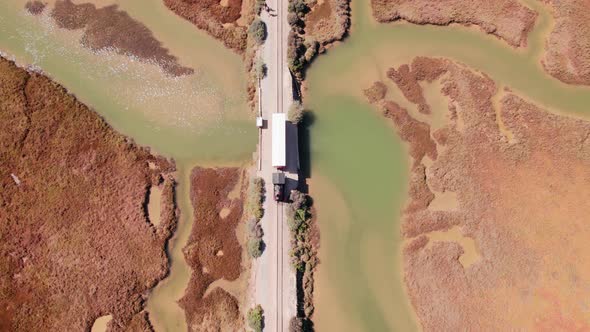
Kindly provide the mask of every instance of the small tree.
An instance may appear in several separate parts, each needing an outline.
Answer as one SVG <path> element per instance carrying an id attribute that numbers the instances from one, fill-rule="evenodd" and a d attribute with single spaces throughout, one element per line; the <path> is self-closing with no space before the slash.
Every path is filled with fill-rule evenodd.
<path id="1" fill-rule="evenodd" d="M 303 107 L 299 101 L 294 101 L 290 107 L 289 109 L 288 116 L 289 121 L 293 123 L 293 124 L 297 124 L 302 120 L 304 113 L 304 109 Z"/>
<path id="2" fill-rule="evenodd" d="M 266 1 L 264 0 L 255 0 L 254 8 L 256 15 L 260 15 L 263 9 L 266 8 Z"/>
<path id="3" fill-rule="evenodd" d="M 300 25 L 301 21 L 299 17 L 296 13 L 292 12 L 289 12 L 287 18 L 288 22 L 290 26 L 295 27 Z"/>
<path id="4" fill-rule="evenodd" d="M 319 48 L 319 44 L 313 37 L 305 38 L 304 45 L 306 49 L 306 50 L 304 54 L 304 57 L 307 62 L 310 62 L 313 57 L 317 54 Z"/>
<path id="5" fill-rule="evenodd" d="M 258 18 L 257 18 L 252 21 L 252 22 L 248 30 L 249 33 L 259 45 L 263 44 L 267 36 L 266 26 L 264 22 Z"/>
<path id="6" fill-rule="evenodd" d="M 289 69 L 295 76 L 300 77 L 302 69 L 303 69 L 304 65 L 305 64 L 301 61 L 303 60 L 298 57 L 294 58 L 292 58 L 287 61 L 289 61 L 288 63 Z"/>
<path id="7" fill-rule="evenodd" d="M 301 17 L 308 12 L 309 9 L 307 5 L 304 0 L 290 0 L 289 3 L 288 8 L 288 12 L 292 12 L 297 14 Z"/>
<path id="8" fill-rule="evenodd" d="M 297 317 L 295 316 L 291 318 L 289 326 L 289 332 L 303 332 L 303 320 L 301 317 Z"/>
<path id="9" fill-rule="evenodd" d="M 262 330 L 264 323 L 264 312 L 261 306 L 262 305 L 258 305 L 248 311 L 247 318 L 249 327 L 253 329 L 256 332 L 262 332 Z"/>
<path id="10" fill-rule="evenodd" d="M 247 209 L 252 216 L 258 220 L 260 220 L 264 214 L 263 204 L 265 197 L 264 180 L 258 177 L 253 179 L 250 185 L 249 190 L 247 206 Z"/>
<path id="11" fill-rule="evenodd" d="M 255 65 L 255 72 L 258 79 L 263 79 L 265 76 L 266 78 L 267 71 L 267 67 L 266 65 L 261 58 L 257 58 Z"/>
<path id="12" fill-rule="evenodd" d="M 247 247 L 249 255 L 253 258 L 257 258 L 261 256 L 262 254 L 262 242 L 261 238 L 253 237 L 248 240 Z"/>
<path id="13" fill-rule="evenodd" d="M 308 198 L 306 194 L 301 192 L 297 190 L 293 190 L 290 194 L 290 200 L 292 201 L 292 205 L 294 209 L 307 208 L 308 202 Z"/>

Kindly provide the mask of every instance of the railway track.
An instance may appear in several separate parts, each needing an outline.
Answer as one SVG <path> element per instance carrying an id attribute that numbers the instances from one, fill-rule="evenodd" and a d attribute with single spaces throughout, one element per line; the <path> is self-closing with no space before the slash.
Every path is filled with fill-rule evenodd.
<path id="1" fill-rule="evenodd" d="M 283 222 L 283 204 L 278 202 L 277 207 L 277 231 L 278 235 L 277 266 L 277 311 L 276 315 L 277 319 L 277 327 L 276 331 L 283 331 L 283 298 L 282 294 L 283 286 L 283 256 L 283 252 L 284 253 L 282 240 Z"/>
<path id="2" fill-rule="evenodd" d="M 283 232 L 283 203 L 277 202 L 276 218 L 277 240 L 277 279 L 276 283 L 277 287 L 276 312 L 276 331 L 283 331 L 283 259 L 284 255 Z M 283 69 L 284 64 L 283 57 L 283 0 L 277 0 L 277 32 L 276 40 L 277 78 L 277 91 L 276 112 L 280 113 L 284 113 L 283 104 Z"/>

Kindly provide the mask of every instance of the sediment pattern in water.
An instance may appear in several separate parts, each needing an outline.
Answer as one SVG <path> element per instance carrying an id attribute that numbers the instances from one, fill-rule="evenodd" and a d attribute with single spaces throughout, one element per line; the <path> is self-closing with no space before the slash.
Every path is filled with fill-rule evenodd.
<path id="1" fill-rule="evenodd" d="M 155 62 L 171 75 L 176 76 L 194 74 L 194 69 L 180 66 L 177 58 L 170 54 L 153 35 L 146 26 L 130 17 L 128 13 L 122 11 L 115 5 L 99 8 L 91 3 L 75 4 L 70 0 L 58 0 L 51 11 L 51 16 L 56 22 L 58 27 L 73 30 L 83 29 L 83 34 L 80 41 L 84 46 L 96 51 L 111 49 L 120 54 L 136 57 L 143 60 Z M 36 12 L 29 9 L 34 15 Z"/>
<path id="2" fill-rule="evenodd" d="M 71 30 L 59 28 L 51 14 L 54 8 L 51 3 L 38 15 L 29 14 L 20 1 L 8 0 L 0 4 L 0 49 L 20 63 L 42 71 L 67 88 L 82 101 L 97 110 L 116 130 L 134 138 L 136 142 L 153 148 L 163 154 L 177 158 L 190 159 L 234 161 L 249 158 L 256 141 L 246 102 L 245 77 L 241 59 L 214 40 L 171 12 L 158 0 L 117 2 L 118 7 L 96 7 L 92 12 L 99 12 L 126 26 L 144 27 L 154 35 L 152 40 L 147 33 L 142 39 L 154 47 L 138 53 L 148 56 L 154 55 L 156 60 L 135 56 L 132 50 L 123 54 L 103 41 L 103 34 L 81 29 Z M 164 71 L 158 62 L 160 55 L 165 58 L 164 52 L 177 58 L 182 67 L 194 68 L 195 74 L 175 77 Z M 128 46 L 135 50 L 136 42 L 126 43 L 126 28 L 108 34 L 115 42 L 114 46 Z M 80 44 L 86 34 L 92 36 L 98 49 L 92 50 Z M 86 16 L 94 23 L 95 15 Z"/>

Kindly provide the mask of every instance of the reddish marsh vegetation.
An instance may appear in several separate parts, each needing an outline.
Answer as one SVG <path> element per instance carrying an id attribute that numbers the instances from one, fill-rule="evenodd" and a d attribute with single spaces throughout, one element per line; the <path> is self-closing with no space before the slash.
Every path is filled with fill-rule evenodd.
<path id="1" fill-rule="evenodd" d="M 239 309 L 239 301 L 232 294 L 220 287 L 214 289 L 205 295 L 210 285 L 217 280 L 236 281 L 242 272 L 242 249 L 236 234 L 236 228 L 242 219 L 243 209 L 243 198 L 241 178 L 241 170 L 237 168 L 203 168 L 197 167 L 192 170 L 191 179 L 191 199 L 194 209 L 194 223 L 188 243 L 183 249 L 185 258 L 193 271 L 185 295 L 179 302 L 185 311 L 187 323 L 191 331 L 236 331 L 243 328 L 243 321 Z M 230 194 L 239 185 L 237 197 L 232 198 Z"/>
<path id="2" fill-rule="evenodd" d="M 389 22 L 399 20 L 404 20 L 412 23 L 419 24 L 450 25 L 454 23 L 468 26 L 475 25 L 479 27 L 487 33 L 494 35 L 515 47 L 526 46 L 528 33 L 533 28 L 537 14 L 523 5 L 517 0 L 505 0 L 493 1 L 479 0 L 475 1 L 469 0 L 431 1 L 427 0 L 371 0 L 374 17 L 381 22 Z"/>
<path id="3" fill-rule="evenodd" d="M 115 5 L 98 8 L 93 3 L 75 4 L 70 0 L 57 0 L 51 14 L 59 27 L 71 30 L 85 29 L 81 41 L 83 45 L 95 51 L 109 49 L 113 49 L 121 54 L 133 56 L 145 61 L 152 61 L 156 63 L 170 75 L 176 76 L 192 74 L 194 69 L 181 66 L 176 58 L 157 40 L 146 26 L 130 17 L 126 12 L 121 10 Z"/>
<path id="4" fill-rule="evenodd" d="M 115 332 L 133 326 L 150 326 L 142 306 L 146 292 L 167 274 L 169 268 L 164 246 L 176 223 L 176 211 L 174 199 L 174 179 L 168 174 L 175 168 L 171 162 L 153 155 L 146 149 L 137 146 L 111 128 L 97 115 L 45 76 L 16 67 L 12 62 L 0 58 L 0 121 L 4 129 L 0 132 L 0 270 L 0 330 L 21 331 L 49 330 L 54 331 L 88 330 L 97 317 L 110 314 L 114 317 L 110 325 Z M 161 224 L 155 228 L 146 217 L 146 199 L 152 185 L 163 185 Z"/>
<path id="5" fill-rule="evenodd" d="M 242 4 L 243 0 L 228 0 L 225 6 L 218 0 L 201 0 L 197 1 L 189 0 L 164 0 L 165 5 L 176 14 L 184 18 L 192 23 L 197 27 L 205 31 L 217 39 L 223 42 L 225 46 L 239 53 L 245 52 L 247 43 L 247 28 L 237 24 L 242 15 Z"/>
<path id="6" fill-rule="evenodd" d="M 559 1 L 551 0 L 540 0 L 550 5 L 552 14 L 555 19 L 555 24 L 553 29 L 547 39 L 546 51 L 542 62 L 547 72 L 565 83 L 576 84 L 590 85 L 590 2 L 582 0 Z"/>
<path id="7" fill-rule="evenodd" d="M 585 302 L 590 294 L 590 268 L 588 264 L 590 228 L 585 221 L 590 209 L 585 199 L 590 193 L 590 122 L 549 113 L 509 91 L 499 92 L 494 81 L 485 75 L 445 59 L 416 58 L 408 68 L 407 80 L 416 80 L 424 84 L 440 78 L 442 83 L 441 93 L 448 98 L 448 109 L 432 110 L 446 113 L 446 124 L 433 131 L 429 122 L 416 120 L 412 114 L 391 100 L 374 101 L 394 123 L 402 139 L 409 143 L 412 160 L 409 201 L 405 211 L 402 232 L 408 241 L 404 250 L 405 280 L 412 303 L 425 330 L 525 330 L 588 329 L 589 325 Z M 466 267 L 458 260 L 468 250 L 455 241 L 439 241 L 429 244 L 429 232 L 448 230 L 455 226 L 459 226 L 464 235 L 474 239 L 480 254 L 479 259 Z M 455 193 L 457 200 L 457 209 L 432 209 L 430 204 L 440 193 Z M 502 92 L 498 103 L 492 97 Z"/>

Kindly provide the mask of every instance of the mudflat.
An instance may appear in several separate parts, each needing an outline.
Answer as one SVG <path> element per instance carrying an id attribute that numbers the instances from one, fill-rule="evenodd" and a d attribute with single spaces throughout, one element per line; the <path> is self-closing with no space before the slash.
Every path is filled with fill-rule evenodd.
<path id="1" fill-rule="evenodd" d="M 20 68 L 10 61 L 0 58 L 0 119 L 4 128 L 0 132 L 0 256 L 0 331 L 74 331 L 89 330 L 96 318 L 109 314 L 114 317 L 109 325 L 111 331 L 121 331 L 136 326 L 150 327 L 143 306 L 146 292 L 167 274 L 168 268 L 165 245 L 176 224 L 176 211 L 174 197 L 173 163 L 137 146 L 129 139 L 117 133 L 95 113 L 79 102 L 63 88 L 43 75 Z M 145 209 L 150 186 L 163 186 L 161 222 L 157 228 L 150 223 Z"/>
<path id="2" fill-rule="evenodd" d="M 420 115 L 422 121 L 392 100 L 375 100 L 375 94 L 369 94 L 373 101 L 395 125 L 402 139 L 408 143 L 412 161 L 408 203 L 404 212 L 402 232 L 406 240 L 403 254 L 406 286 L 412 303 L 424 330 L 584 330 L 590 327 L 587 311 L 587 300 L 590 295 L 590 268 L 588 264 L 590 228 L 585 221 L 590 209 L 586 201 L 590 194 L 590 122 L 548 112 L 506 89 L 500 90 L 497 84 L 486 75 L 446 59 L 417 57 L 409 66 L 403 81 L 424 84 L 441 79 L 441 94 L 448 99 L 448 109 L 444 110 L 446 123 L 435 130 L 430 120 L 432 115 Z M 430 233 L 448 231 L 458 227 L 464 237 L 472 238 L 479 255 L 464 267 L 460 259 L 469 251 L 456 241 L 436 241 L 430 244 Z M 452 193 L 456 200 L 453 209 L 431 208 L 431 202 L 441 193 Z"/>

